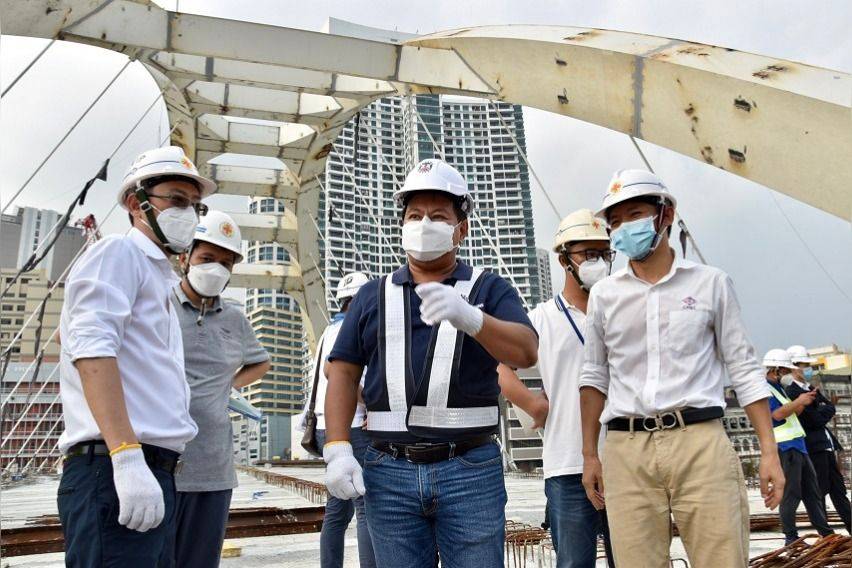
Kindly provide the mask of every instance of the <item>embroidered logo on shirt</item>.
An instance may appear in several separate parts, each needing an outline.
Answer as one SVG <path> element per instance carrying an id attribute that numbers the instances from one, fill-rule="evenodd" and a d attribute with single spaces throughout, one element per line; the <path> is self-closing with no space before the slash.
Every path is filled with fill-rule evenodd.
<path id="1" fill-rule="evenodd" d="M 682 300 L 683 306 L 682 304 L 682 309 L 687 310 L 696 310 L 695 305 L 696 307 L 697 301 L 693 297 L 689 296 Z"/>

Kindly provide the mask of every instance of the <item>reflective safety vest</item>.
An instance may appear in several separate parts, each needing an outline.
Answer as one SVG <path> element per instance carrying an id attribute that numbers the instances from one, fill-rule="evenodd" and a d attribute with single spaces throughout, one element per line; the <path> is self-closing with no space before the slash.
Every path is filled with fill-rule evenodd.
<path id="1" fill-rule="evenodd" d="M 413 293 L 410 286 L 394 284 L 390 276 L 384 276 L 379 286 L 379 355 L 384 363 L 384 385 L 387 395 L 387 410 L 368 407 L 367 430 L 382 432 L 407 432 L 438 437 L 449 430 L 494 427 L 499 423 L 499 406 L 448 407 L 451 385 L 457 382 L 464 334 L 445 321 L 433 329 L 424 368 L 413 371 L 411 363 L 411 341 L 412 331 L 409 299 L 408 294 Z M 454 289 L 466 300 L 471 301 L 476 295 L 485 271 L 475 268 L 470 280 L 457 280 Z M 425 405 L 413 404 L 422 389 L 428 389 Z M 414 391 L 406 393 L 406 383 L 413 385 Z"/>
<path id="2" fill-rule="evenodd" d="M 800 423 L 797 415 L 794 412 L 785 419 L 783 423 L 773 428 L 776 441 L 778 443 L 789 441 L 798 438 L 805 438 L 805 432 Z M 770 384 L 770 389 L 774 397 L 783 405 L 791 402 L 789 398 L 780 390 Z"/>

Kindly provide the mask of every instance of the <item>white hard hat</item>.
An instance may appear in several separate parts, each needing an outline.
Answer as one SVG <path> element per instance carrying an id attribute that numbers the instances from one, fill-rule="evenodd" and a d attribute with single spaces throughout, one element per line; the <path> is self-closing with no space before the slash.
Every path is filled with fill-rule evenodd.
<path id="1" fill-rule="evenodd" d="M 770 349 L 765 355 L 763 361 L 763 366 L 769 368 L 780 367 L 790 369 L 797 369 L 792 363 L 786 350 L 776 348 L 774 349 Z"/>
<path id="2" fill-rule="evenodd" d="M 182 148 L 175 146 L 156 148 L 143 153 L 138 156 L 126 174 L 117 197 L 120 205 L 126 207 L 124 202 L 127 192 L 136 188 L 137 182 L 160 176 L 176 176 L 185 177 L 196 182 L 200 190 L 202 200 L 216 191 L 217 187 L 214 182 L 200 175 L 196 167 L 186 156 Z"/>
<path id="3" fill-rule="evenodd" d="M 462 210 L 469 215 L 473 210 L 473 201 L 468 191 L 467 183 L 461 174 L 453 167 L 440 159 L 427 159 L 422 161 L 408 174 L 402 187 L 394 193 L 393 197 L 396 203 L 402 208 L 405 194 L 420 191 L 441 191 L 464 199 Z"/>
<path id="4" fill-rule="evenodd" d="M 559 252 L 564 246 L 573 242 L 584 241 L 610 241 L 604 224 L 600 219 L 596 218 L 592 211 L 588 209 L 581 209 L 571 213 L 562 219 L 555 236 L 553 247 L 554 252 Z"/>
<path id="5" fill-rule="evenodd" d="M 597 216 L 605 219 L 607 210 L 617 204 L 634 198 L 646 196 L 664 198 L 671 202 L 671 206 L 676 206 L 677 202 L 660 178 L 650 171 L 638 169 L 628 169 L 615 172 L 609 185 L 601 207 L 597 212 Z"/>
<path id="6" fill-rule="evenodd" d="M 787 352 L 790 357 L 792 363 L 801 363 L 812 364 L 817 362 L 817 359 L 809 355 L 809 354 L 805 346 L 799 345 L 794 345 L 787 348 Z"/>
<path id="7" fill-rule="evenodd" d="M 353 272 L 344 276 L 338 283 L 335 296 L 338 301 L 355 296 L 360 288 L 369 281 L 369 277 L 361 272 Z"/>
<path id="8" fill-rule="evenodd" d="M 241 262 L 243 258 L 241 251 L 241 233 L 239 227 L 229 215 L 221 211 L 211 210 L 205 215 L 200 218 L 193 239 L 193 244 L 200 241 L 207 242 L 235 253 L 236 257 L 235 263 Z"/>

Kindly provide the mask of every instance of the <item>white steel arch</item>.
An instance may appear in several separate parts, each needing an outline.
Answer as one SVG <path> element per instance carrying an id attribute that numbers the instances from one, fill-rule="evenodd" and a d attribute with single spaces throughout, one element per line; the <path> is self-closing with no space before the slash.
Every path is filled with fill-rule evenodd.
<path id="1" fill-rule="evenodd" d="M 287 209 L 283 215 L 241 215 L 238 220 L 246 238 L 279 242 L 290 251 L 292 266 L 239 265 L 234 285 L 287 290 L 300 304 L 311 346 L 327 320 L 322 278 L 313 260 L 319 257 L 315 219 L 320 189 L 317 179 L 339 131 L 359 109 L 380 97 L 396 94 L 439 93 L 465 94 L 513 102 L 569 116 L 632 135 L 760 183 L 845 219 L 852 213 L 852 193 L 847 188 L 852 175 L 852 75 L 708 45 L 630 33 L 558 26 L 499 26 L 468 28 L 419 37 L 397 44 L 168 11 L 149 0 L 0 0 L 3 33 L 75 41 L 118 51 L 144 63 L 163 92 L 173 130 L 172 143 L 183 146 L 205 172 L 218 181 L 221 193 L 279 197 Z M 221 154 L 273 157 L 275 166 L 237 164 Z"/>

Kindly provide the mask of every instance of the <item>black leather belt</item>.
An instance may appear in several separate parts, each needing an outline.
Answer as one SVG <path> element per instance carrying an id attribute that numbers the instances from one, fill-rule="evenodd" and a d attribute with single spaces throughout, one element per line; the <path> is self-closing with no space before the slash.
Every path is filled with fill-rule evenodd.
<path id="1" fill-rule="evenodd" d="M 625 418 L 621 417 L 610 420 L 606 425 L 608 430 L 619 431 L 643 431 L 650 432 L 669 429 L 724 417 L 724 409 L 720 407 L 694 408 L 685 408 L 662 413 L 653 416 Z"/>
<path id="2" fill-rule="evenodd" d="M 159 469 L 174 474 L 179 472 L 182 464 L 180 460 L 180 454 L 174 451 L 147 444 L 142 444 L 142 450 L 147 464 L 153 469 Z M 106 444 L 102 441 L 88 441 L 78 443 L 72 446 L 64 456 L 66 460 L 71 458 L 80 457 L 109 457 L 109 450 Z"/>
<path id="3" fill-rule="evenodd" d="M 403 458 L 412 463 L 419 464 L 426 464 L 444 461 L 463 454 L 477 447 L 493 442 L 493 438 L 490 434 L 481 436 L 456 442 L 434 443 L 421 443 L 407 444 L 388 442 L 372 442 L 372 447 L 391 456 L 396 459 Z"/>

